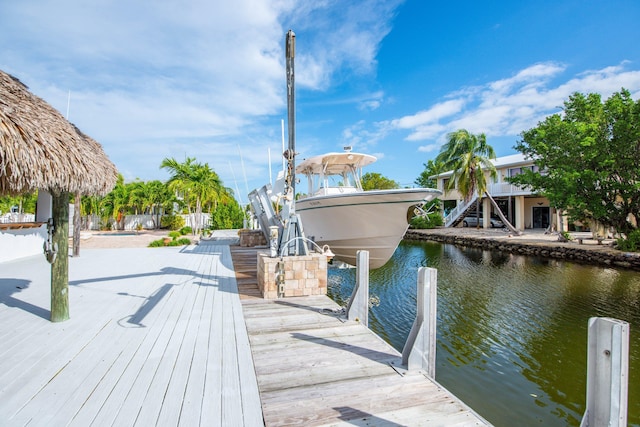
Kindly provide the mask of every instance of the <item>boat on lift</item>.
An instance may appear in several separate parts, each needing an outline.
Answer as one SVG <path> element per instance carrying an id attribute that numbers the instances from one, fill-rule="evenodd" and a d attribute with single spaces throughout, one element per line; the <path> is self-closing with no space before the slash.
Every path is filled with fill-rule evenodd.
<path id="1" fill-rule="evenodd" d="M 337 260 L 355 266 L 357 250 L 368 250 L 371 269 L 379 268 L 389 260 L 406 232 L 416 209 L 442 194 L 439 190 L 428 188 L 415 188 L 363 191 L 361 183 L 362 169 L 378 160 L 375 156 L 352 152 L 349 146 L 341 153 L 332 153 L 311 157 L 301 162 L 295 169 L 297 175 L 307 176 L 308 192 L 297 199 L 295 203 L 295 211 L 300 216 L 306 237 L 312 240 L 320 246 L 329 245 Z"/>

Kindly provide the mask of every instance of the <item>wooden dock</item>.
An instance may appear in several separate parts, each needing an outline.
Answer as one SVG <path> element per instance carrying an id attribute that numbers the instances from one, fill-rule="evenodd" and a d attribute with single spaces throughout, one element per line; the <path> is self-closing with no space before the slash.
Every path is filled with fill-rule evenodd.
<path id="1" fill-rule="evenodd" d="M 42 256 L 0 264 L 0 426 L 151 426 L 217 426 L 340 425 L 484 425 L 484 421 L 440 386 L 419 374 L 400 376 L 388 363 L 400 361 L 399 354 L 366 328 L 354 322 L 345 322 L 332 312 L 337 306 L 326 296 L 266 301 L 260 298 L 255 281 L 256 250 L 230 246 L 228 240 L 215 240 L 182 248 L 96 249 L 83 251 L 80 258 L 70 258 L 70 320 L 59 323 L 49 322 L 50 266 Z"/>
<path id="2" fill-rule="evenodd" d="M 60 323 L 49 323 L 50 267 L 42 256 L 0 264 L 0 426 L 263 426 L 257 383 L 228 246 L 224 241 L 213 241 L 199 245 L 180 248 L 109 249 L 84 250 L 79 258 L 70 258 L 70 320 Z"/>
<path id="3" fill-rule="evenodd" d="M 347 321 L 334 312 L 338 306 L 326 296 L 300 297 L 267 301 L 256 297 L 251 288 L 251 266 L 256 267 L 256 250 L 232 247 L 233 265 L 242 277 L 246 298 L 241 300 L 251 346 L 262 406 L 265 426 L 310 426 L 333 425 L 400 426 L 480 426 L 489 424 L 441 386 L 420 373 L 399 374 L 390 364 L 400 364 L 402 355 L 368 329 L 356 322 Z"/>

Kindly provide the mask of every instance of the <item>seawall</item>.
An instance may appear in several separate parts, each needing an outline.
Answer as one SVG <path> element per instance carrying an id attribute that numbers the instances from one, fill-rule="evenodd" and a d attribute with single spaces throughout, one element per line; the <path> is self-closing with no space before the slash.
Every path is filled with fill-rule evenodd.
<path id="1" fill-rule="evenodd" d="M 501 251 L 516 254 L 574 261 L 582 263 L 595 264 L 606 266 L 612 266 L 640 271 L 640 253 L 625 252 L 614 249 L 610 244 L 598 244 L 594 241 L 584 244 L 580 244 L 576 241 L 566 242 L 557 242 L 557 236 L 543 235 L 539 233 L 525 231 L 523 236 L 511 236 L 502 231 L 494 232 L 481 230 L 456 228 L 452 229 L 445 228 L 428 230 L 408 230 L 403 239 L 408 240 L 424 240 L 470 247 Z"/>

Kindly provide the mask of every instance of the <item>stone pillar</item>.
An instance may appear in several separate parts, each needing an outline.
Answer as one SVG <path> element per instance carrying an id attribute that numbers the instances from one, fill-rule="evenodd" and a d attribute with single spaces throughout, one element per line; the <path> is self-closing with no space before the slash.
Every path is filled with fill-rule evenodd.
<path id="1" fill-rule="evenodd" d="M 281 259 L 280 257 L 271 258 L 268 251 L 258 253 L 257 258 L 257 276 L 258 286 L 265 300 L 278 298 L 278 287 L 276 281 L 277 265 L 280 261 L 284 263 L 284 297 L 319 295 L 327 295 L 327 257 L 316 252 L 302 256 L 287 256 Z"/>

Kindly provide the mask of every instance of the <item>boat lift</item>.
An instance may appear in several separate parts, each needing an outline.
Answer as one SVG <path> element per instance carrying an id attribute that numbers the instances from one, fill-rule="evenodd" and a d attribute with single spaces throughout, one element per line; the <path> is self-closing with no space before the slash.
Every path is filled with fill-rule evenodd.
<path id="1" fill-rule="evenodd" d="M 288 148 L 283 154 L 286 160 L 284 180 L 284 187 L 282 197 L 284 205 L 280 214 L 275 213 L 271 203 L 273 194 L 270 183 L 257 190 L 255 190 L 249 194 L 250 201 L 267 241 L 271 241 L 273 227 L 278 227 L 278 237 L 277 254 L 281 256 L 308 255 L 309 251 L 300 216 L 295 212 L 295 158 L 296 154 L 295 145 L 295 72 L 294 68 L 295 48 L 295 33 L 290 29 L 286 35 L 285 45 L 287 92 L 288 130 Z"/>

